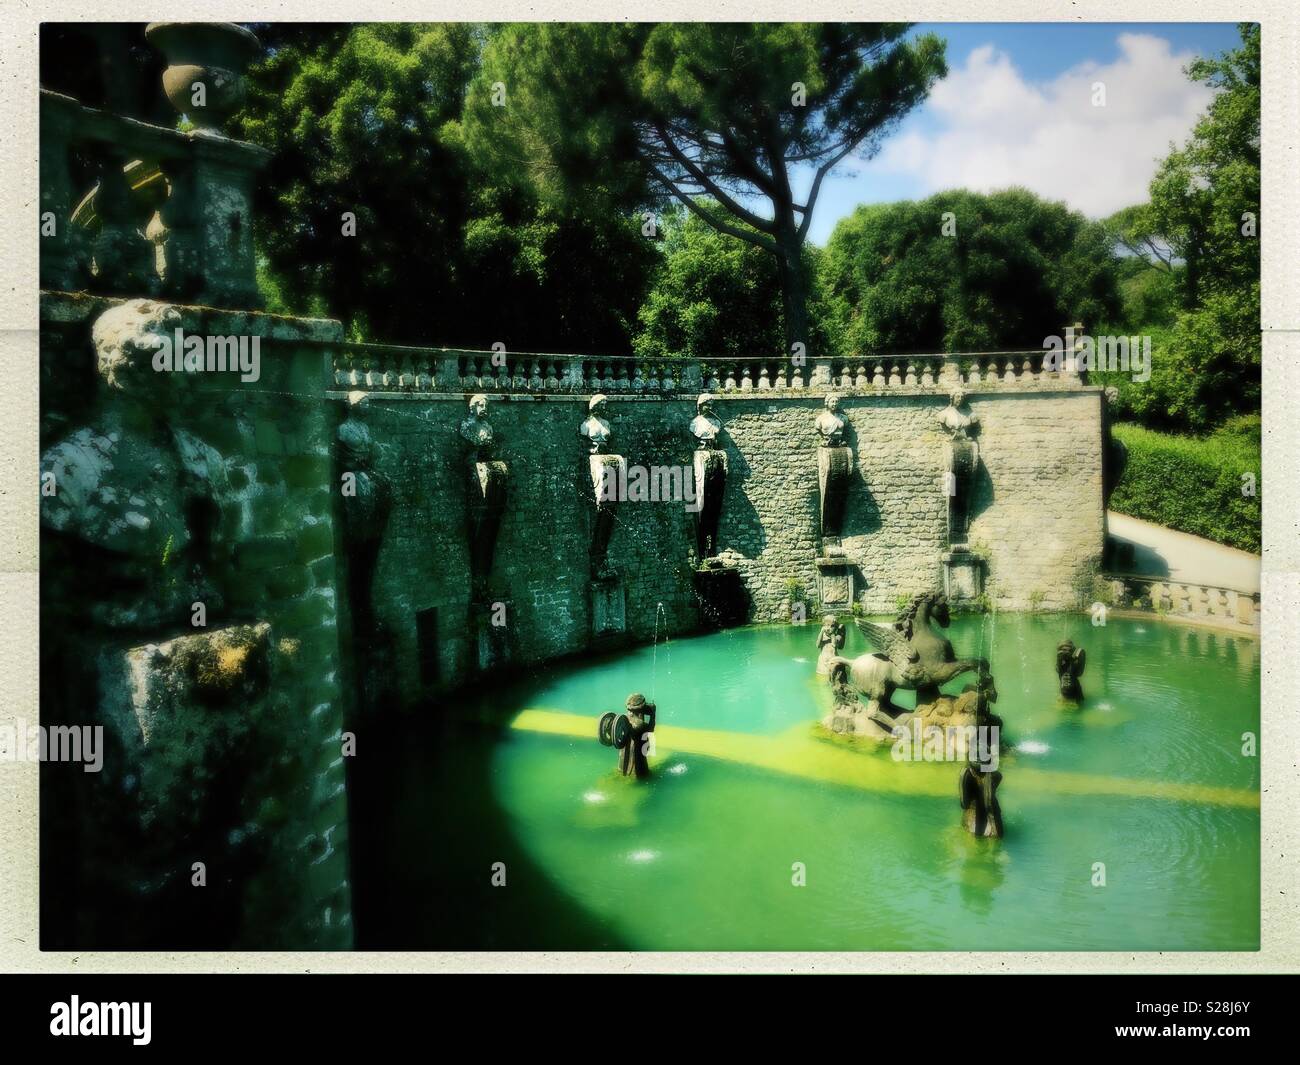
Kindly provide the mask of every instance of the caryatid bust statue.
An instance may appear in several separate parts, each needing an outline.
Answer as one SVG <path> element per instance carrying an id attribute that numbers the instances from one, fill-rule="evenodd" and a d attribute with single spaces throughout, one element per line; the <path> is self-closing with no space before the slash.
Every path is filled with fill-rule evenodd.
<path id="1" fill-rule="evenodd" d="M 613 531 L 614 509 L 619 501 L 619 486 L 624 483 L 625 463 L 624 457 L 608 452 L 612 430 L 606 416 L 607 397 L 597 393 L 588 402 L 588 416 L 578 428 L 578 436 L 587 442 L 589 449 L 587 457 L 588 467 L 595 505 L 595 516 L 592 528 L 590 553 L 592 574 L 595 579 L 603 579 L 612 575 L 607 556 L 609 542 Z"/>
<path id="2" fill-rule="evenodd" d="M 588 417 L 581 423 L 577 434 L 589 442 L 591 454 L 601 454 L 605 452 L 611 433 L 610 425 L 606 417 L 606 405 L 607 397 L 600 393 L 591 397 L 588 407 Z"/>
<path id="3" fill-rule="evenodd" d="M 722 428 L 721 422 L 714 412 L 712 405 L 714 397 L 706 393 L 700 395 L 696 402 L 697 412 L 689 427 L 699 449 L 708 450 L 717 450 L 717 438 Z"/>
<path id="4" fill-rule="evenodd" d="M 828 395 L 824 402 L 824 409 L 818 414 L 815 425 L 823 447 L 839 447 L 844 446 L 844 436 L 847 425 L 845 418 L 838 412 L 839 403 L 838 397 L 834 395 Z"/>
<path id="5" fill-rule="evenodd" d="M 508 470 L 506 463 L 494 459 L 495 441 L 494 431 L 487 418 L 487 397 L 481 393 L 470 397 L 468 416 L 460 423 L 459 434 L 472 448 L 468 471 L 468 531 L 473 595 L 477 601 L 487 597 L 487 583 L 491 572 L 496 541 L 506 501 Z"/>
<path id="6" fill-rule="evenodd" d="M 939 424 L 955 439 L 969 439 L 978 431 L 979 417 L 971 413 L 963 413 L 960 408 L 966 403 L 966 392 L 958 387 L 951 392 L 949 405 L 939 415 Z"/>
<path id="7" fill-rule="evenodd" d="M 950 547 L 965 549 L 968 542 L 974 480 L 979 461 L 978 444 L 974 438 L 979 429 L 979 419 L 975 414 L 961 411 L 967 397 L 964 390 L 956 387 L 950 394 L 950 403 L 938 416 L 938 421 L 949 437 L 945 451 L 945 468 L 944 489 L 948 499 L 948 542 Z"/>
<path id="8" fill-rule="evenodd" d="M 697 497 L 695 511 L 696 551 L 699 562 L 717 558 L 719 553 L 718 532 L 728 470 L 727 454 L 719 447 L 718 437 L 722 429 L 721 421 L 712 409 L 713 396 L 706 393 L 698 397 L 696 403 L 697 413 L 690 423 L 689 429 L 696 442 L 693 465 Z"/>
<path id="9" fill-rule="evenodd" d="M 845 439 L 848 423 L 839 410 L 838 396 L 828 395 L 824 402 L 824 408 L 815 419 L 815 427 L 820 438 L 820 445 L 817 452 L 820 501 L 820 518 L 824 554 L 838 554 L 842 523 L 853 465 L 852 453 Z"/>
<path id="10" fill-rule="evenodd" d="M 459 431 L 462 438 L 470 444 L 477 456 L 486 457 L 492 452 L 494 443 L 493 429 L 487 418 L 487 397 L 483 394 L 474 394 L 469 401 L 469 414 L 460 424 Z"/>

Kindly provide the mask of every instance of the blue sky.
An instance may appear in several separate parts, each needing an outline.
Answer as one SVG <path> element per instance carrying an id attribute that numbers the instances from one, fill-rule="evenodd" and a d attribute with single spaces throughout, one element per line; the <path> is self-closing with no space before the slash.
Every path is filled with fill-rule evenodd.
<path id="1" fill-rule="evenodd" d="M 824 182 L 809 234 L 813 243 L 824 244 L 837 222 L 859 204 L 921 198 L 943 189 L 964 187 L 984 191 L 1017 183 L 1097 218 L 1144 199 L 1146 186 L 1171 142 L 1182 143 L 1210 99 L 1208 90 L 1187 80 L 1180 70 L 1193 56 L 1217 54 L 1240 44 L 1233 23 L 948 23 L 917 25 L 915 33 L 934 32 L 947 40 L 948 78 L 883 141 L 879 155 L 867 162 L 855 161 Z M 1105 106 L 1095 105 L 1097 83 L 1105 86 Z"/>

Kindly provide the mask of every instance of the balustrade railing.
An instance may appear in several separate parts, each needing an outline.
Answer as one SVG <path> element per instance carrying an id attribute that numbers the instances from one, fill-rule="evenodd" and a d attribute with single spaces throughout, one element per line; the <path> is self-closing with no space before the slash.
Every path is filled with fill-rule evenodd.
<path id="1" fill-rule="evenodd" d="M 706 358 L 699 361 L 699 376 L 703 383 L 703 390 L 712 393 L 781 391 L 802 389 L 809 386 L 809 366 L 808 362 L 796 363 L 793 359 L 752 357 L 737 359 Z"/>
<path id="2" fill-rule="evenodd" d="M 365 343 L 341 343 L 333 359 L 333 385 L 336 389 L 402 392 L 677 395 L 707 392 L 721 395 L 802 391 L 870 394 L 893 391 L 945 393 L 956 387 L 984 391 L 1079 388 L 1078 374 L 1043 367 L 1043 351 L 909 355 L 797 360 L 778 357 L 675 359 L 476 351 Z"/>
<path id="3" fill-rule="evenodd" d="M 1172 579 L 1133 575 L 1111 575 L 1117 606 L 1148 610 L 1161 614 L 1224 622 L 1253 629 L 1259 629 L 1260 593 Z"/>

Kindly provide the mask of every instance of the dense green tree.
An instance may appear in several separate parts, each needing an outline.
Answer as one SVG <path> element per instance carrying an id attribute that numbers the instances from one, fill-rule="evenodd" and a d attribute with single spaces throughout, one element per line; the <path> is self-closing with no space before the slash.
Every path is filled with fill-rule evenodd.
<path id="1" fill-rule="evenodd" d="M 1151 205 L 1144 203 L 1129 206 L 1120 210 L 1103 220 L 1102 224 L 1118 249 L 1152 267 L 1172 273 L 1175 269 L 1174 252 L 1157 228 Z"/>
<path id="2" fill-rule="evenodd" d="M 447 331 L 468 346 L 484 348 L 499 340 L 511 350 L 551 351 L 600 354 L 626 353 L 637 326 L 637 313 L 659 261 L 654 242 L 642 236 L 639 221 L 631 214 L 584 209 L 582 204 L 537 202 L 529 195 L 509 188 L 481 188 L 467 226 L 460 267 L 467 296 L 457 313 L 456 329 Z"/>
<path id="3" fill-rule="evenodd" d="M 1119 321 L 1097 323 L 1096 331 L 1100 333 L 1143 333 L 1155 328 L 1167 328 L 1173 325 L 1180 307 L 1180 279 L 1181 267 L 1176 264 L 1170 269 L 1153 265 L 1144 258 L 1133 255 L 1121 256 L 1117 265 L 1120 281 L 1121 310 Z"/>
<path id="4" fill-rule="evenodd" d="M 653 286 L 639 309 L 640 328 L 633 345 L 637 354 L 648 357 L 739 357 L 782 354 L 783 350 L 781 286 L 775 259 L 757 246 L 725 236 L 685 209 L 674 209 L 664 218 L 662 258 Z M 815 291 L 810 300 L 811 342 L 816 350 L 826 350 L 827 344 L 821 327 L 823 309 Z M 818 249 L 809 245 L 804 251 L 808 276 L 816 277 Z"/>
<path id="5" fill-rule="evenodd" d="M 1260 398 L 1260 297 L 1258 233 L 1260 201 L 1260 30 L 1257 24 L 1241 25 L 1242 46 L 1219 57 L 1198 59 L 1188 66 L 1188 76 L 1216 88 L 1216 95 L 1186 144 L 1164 159 L 1150 187 L 1149 227 L 1183 265 L 1178 275 L 1182 306 L 1165 343 L 1153 348 L 1153 374 L 1148 385 L 1125 390 L 1126 401 L 1143 421 L 1203 432 L 1234 413 L 1258 411 Z"/>
<path id="6" fill-rule="evenodd" d="M 623 205 L 639 195 L 674 199 L 718 231 L 772 256 L 779 276 L 786 344 L 809 341 L 808 278 L 803 250 L 823 177 L 851 155 L 870 156 L 891 126 L 912 109 L 946 71 L 943 42 L 930 34 L 909 40 L 902 24 L 699 24 L 583 25 L 531 24 L 510 27 L 490 41 L 467 106 L 468 139 L 489 161 L 526 171 L 533 181 L 583 199 L 606 196 Z M 813 173 L 807 195 L 795 192 L 795 177 L 802 167 Z"/>
<path id="7" fill-rule="evenodd" d="M 238 117 L 243 136 L 272 150 L 273 158 L 263 186 L 269 201 L 262 206 L 261 248 L 284 299 L 297 310 L 324 311 L 347 320 L 357 334 L 409 341 L 426 340 L 456 309 L 457 255 L 468 206 L 461 155 L 441 138 L 441 127 L 457 118 L 477 53 L 473 30 L 465 25 L 361 24 L 338 35 L 310 35 L 298 44 L 288 34 L 252 72 L 250 97 Z"/>
<path id="8" fill-rule="evenodd" d="M 624 351 L 630 342 L 637 307 L 658 257 L 631 210 L 597 210 L 594 202 L 543 202 L 515 168 L 478 168 L 467 151 L 461 122 L 466 93 L 490 30 L 461 25 L 364 25 L 255 27 L 269 41 L 268 57 L 253 70 L 251 96 L 238 118 L 241 133 L 275 154 L 265 182 L 259 233 L 264 291 L 283 309 L 340 316 L 355 336 L 371 339 L 485 348 L 499 340 L 511 350 Z M 343 213 L 355 215 L 354 233 Z"/>
<path id="9" fill-rule="evenodd" d="M 1047 335 L 1058 335 L 1066 322 L 1096 323 L 1115 319 L 1119 309 L 1117 262 L 1105 229 L 1059 203 L 1044 201 L 1026 190 L 1013 189 L 985 195 L 964 191 L 943 192 L 922 201 L 860 207 L 834 229 L 825 254 L 824 279 L 838 345 L 846 353 L 1037 349 Z"/>

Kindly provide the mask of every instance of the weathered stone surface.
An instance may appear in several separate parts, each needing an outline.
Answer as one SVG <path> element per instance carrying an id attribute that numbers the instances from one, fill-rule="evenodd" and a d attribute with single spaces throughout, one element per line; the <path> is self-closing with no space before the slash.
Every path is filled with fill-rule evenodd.
<path id="1" fill-rule="evenodd" d="M 55 473 L 56 492 L 42 497 L 42 718 L 54 722 L 104 724 L 108 747 L 101 774 L 62 774 L 43 782 L 49 801 L 82 838 L 116 841 L 111 862 L 95 848 L 55 848 L 46 867 L 59 911 L 78 915 L 51 934 L 58 947 L 338 948 L 351 945 L 344 768 L 339 742 L 344 713 L 333 542 L 335 494 L 328 463 L 337 417 L 320 394 L 322 349 L 295 341 L 337 338 L 335 323 L 45 293 L 41 302 L 42 471 Z M 179 323 L 185 334 L 280 334 L 285 340 L 263 350 L 262 375 L 255 383 L 212 374 L 158 374 L 150 364 L 150 338 Z M 209 886 L 201 893 L 190 886 L 191 862 L 205 862 Z M 273 435 L 280 444 L 274 455 L 257 446 Z M 143 681 L 134 689 L 128 662 L 134 663 Z"/>
<path id="2" fill-rule="evenodd" d="M 1076 578 L 1097 564 L 1102 544 L 1099 396 L 1095 389 L 1038 393 L 972 393 L 967 407 L 981 417 L 980 475 L 975 479 L 970 539 L 984 557 L 984 592 L 998 609 L 1073 608 Z M 463 475 L 445 456 L 456 453 L 463 410 L 457 397 L 372 398 L 370 418 L 373 435 L 391 446 L 385 464 L 395 486 L 394 512 L 376 570 L 376 602 L 396 642 L 400 692 L 417 698 L 415 613 L 437 609 L 442 684 L 454 684 L 468 676 L 473 638 L 463 624 L 471 588 Z M 512 398 L 492 406 L 492 420 L 517 490 L 502 516 L 493 573 L 514 598 L 510 623 L 521 664 L 584 651 L 592 638 L 588 530 L 581 487 L 591 480 L 586 456 L 574 459 L 571 427 L 583 418 L 585 397 Z M 843 396 L 840 407 L 856 441 L 854 470 L 847 495 L 840 548 L 855 574 L 855 599 L 867 613 L 893 614 L 902 598 L 921 588 L 940 589 L 947 542 L 947 503 L 942 484 L 944 433 L 937 420 L 948 396 Z M 713 402 L 727 431 L 719 438 L 729 469 L 718 534 L 721 558 L 738 569 L 755 621 L 790 621 L 790 580 L 808 596 L 818 588 L 818 435 L 808 430 L 822 402 L 816 397 L 720 397 Z M 627 638 L 647 643 L 655 633 L 692 631 L 701 623 L 694 576 L 695 519 L 682 503 L 621 502 L 608 553 L 608 564 L 624 578 Z M 693 466 L 693 440 L 680 429 L 694 417 L 694 399 L 608 398 L 619 455 L 636 465 Z"/>
<path id="3" fill-rule="evenodd" d="M 262 623 L 252 626 L 235 626 L 130 649 L 125 655 L 125 665 L 129 677 L 130 703 L 142 742 L 148 745 L 160 714 L 173 721 L 198 709 L 249 714 L 266 690 L 269 681 L 270 625 Z"/>
<path id="4" fill-rule="evenodd" d="M 154 373 L 151 362 L 163 339 L 170 339 L 182 321 L 179 311 L 172 305 L 144 299 L 133 299 L 108 308 L 95 320 L 92 335 L 98 359 L 99 372 L 110 388 L 149 387 L 168 381 L 165 376 Z"/>

